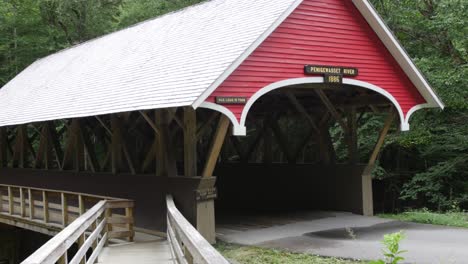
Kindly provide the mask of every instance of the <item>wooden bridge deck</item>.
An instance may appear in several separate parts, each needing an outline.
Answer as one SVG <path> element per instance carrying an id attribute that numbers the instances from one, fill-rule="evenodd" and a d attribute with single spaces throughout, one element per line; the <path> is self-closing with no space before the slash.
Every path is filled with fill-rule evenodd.
<path id="1" fill-rule="evenodd" d="M 102 264 L 164 264 L 168 263 L 172 264 L 175 263 L 171 253 L 170 247 L 168 241 L 164 238 L 136 232 L 135 241 L 131 243 L 122 243 L 114 244 L 110 243 L 107 247 L 104 248 L 99 257 L 97 263 Z"/>

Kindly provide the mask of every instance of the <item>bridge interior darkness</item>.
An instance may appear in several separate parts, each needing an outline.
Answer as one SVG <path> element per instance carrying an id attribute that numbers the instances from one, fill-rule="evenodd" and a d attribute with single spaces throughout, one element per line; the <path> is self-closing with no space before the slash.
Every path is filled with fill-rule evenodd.
<path id="1" fill-rule="evenodd" d="M 221 153 L 221 162 L 216 169 L 218 196 L 216 203 L 216 211 L 218 215 L 251 212 L 283 212 L 302 210 L 329 210 L 353 212 L 359 214 L 363 214 L 362 176 L 371 155 L 384 121 L 393 107 L 389 100 L 376 92 L 355 86 L 325 87 L 321 83 L 284 88 L 273 91 L 263 96 L 254 104 L 249 113 L 246 124 L 248 132 L 246 137 L 228 137 Z M 317 93 L 316 89 L 321 89 L 332 104 L 336 114 L 332 114 Z M 336 120 L 337 114 L 341 121 Z"/>

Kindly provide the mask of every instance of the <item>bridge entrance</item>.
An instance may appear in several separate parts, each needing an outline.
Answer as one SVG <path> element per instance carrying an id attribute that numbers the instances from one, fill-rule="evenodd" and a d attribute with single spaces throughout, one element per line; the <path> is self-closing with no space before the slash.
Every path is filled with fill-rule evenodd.
<path id="1" fill-rule="evenodd" d="M 342 86 L 305 83 L 274 89 L 262 95 L 251 107 L 246 118 L 247 136 L 243 137 L 230 136 L 226 139 L 222 154 L 222 161 L 216 169 L 218 195 L 216 206 L 217 212 L 245 211 L 330 210 L 372 215 L 372 187 L 369 175 L 385 136 L 398 112 L 390 100 L 376 91 L 357 86 L 347 85 Z"/>

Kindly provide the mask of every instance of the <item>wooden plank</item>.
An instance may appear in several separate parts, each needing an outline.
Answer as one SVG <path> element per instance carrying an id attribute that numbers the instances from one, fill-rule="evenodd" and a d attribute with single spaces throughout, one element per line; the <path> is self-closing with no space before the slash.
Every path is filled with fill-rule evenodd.
<path id="1" fill-rule="evenodd" d="M 84 150 L 88 159 L 90 167 L 92 172 L 96 172 L 100 171 L 100 167 L 95 150 L 88 135 L 88 133 L 84 133 L 82 128 L 79 132 L 80 132 L 79 136 L 83 144 Z"/>
<path id="2" fill-rule="evenodd" d="M 206 132 L 208 128 L 210 128 L 212 123 L 215 121 L 219 114 L 218 112 L 213 112 L 209 117 L 202 125 L 197 131 L 197 139 L 200 139 L 202 135 Z"/>
<path id="3" fill-rule="evenodd" d="M 35 204 L 33 195 L 33 191 L 29 188 L 28 187 L 28 192 L 29 208 L 29 217 L 30 219 L 34 219 L 35 213 Z"/>
<path id="4" fill-rule="evenodd" d="M 111 201 L 107 201 L 106 206 L 107 209 L 124 208 L 133 208 L 135 204 L 135 202 L 134 201 L 126 200 L 109 200 Z"/>
<path id="5" fill-rule="evenodd" d="M 101 201 L 79 218 L 73 222 L 66 228 L 59 233 L 51 239 L 38 250 L 21 263 L 24 264 L 51 263 L 58 261 L 60 257 L 64 255 L 68 248 L 72 246 L 72 242 L 71 244 L 70 241 L 76 241 L 89 227 L 97 218 L 101 216 L 104 210 L 105 205 L 106 201 Z"/>
<path id="6" fill-rule="evenodd" d="M 129 231 L 133 232 L 133 235 L 128 237 L 128 240 L 129 242 L 133 242 L 134 238 L 134 224 L 133 213 L 134 215 L 133 207 L 127 207 L 129 208 L 125 208 L 125 219 L 129 219 L 129 221 L 126 226 Z"/>
<path id="7" fill-rule="evenodd" d="M 167 223 L 168 229 L 167 227 L 168 234 L 167 238 L 173 252 L 179 264 L 188 264 L 187 260 L 186 260 L 182 249 L 180 245 L 182 244 L 177 240 L 177 238 L 175 232 L 173 228 L 170 220 L 168 220 Z"/>
<path id="8" fill-rule="evenodd" d="M 300 103 L 296 97 L 292 92 L 288 91 L 286 94 L 289 100 L 300 114 L 308 120 L 309 124 L 314 130 L 316 133 L 320 133 L 320 131 L 315 121 L 309 114 L 303 105 Z"/>
<path id="9" fill-rule="evenodd" d="M 106 224 L 106 219 L 103 219 L 94 231 L 91 233 L 78 250 L 72 259 L 69 263 L 70 264 L 77 264 L 81 263 L 85 256 L 87 252 L 92 245 L 98 238 L 104 228 Z"/>
<path id="10" fill-rule="evenodd" d="M 21 217 L 25 217 L 26 214 L 25 197 L 24 189 L 23 188 L 19 188 L 20 196 L 20 215 Z"/>
<path id="11" fill-rule="evenodd" d="M 49 221 L 49 204 L 48 195 L 46 191 L 42 191 L 43 207 L 43 221 L 46 223 L 50 222 Z"/>
<path id="12" fill-rule="evenodd" d="M 167 196 L 166 200 L 168 213 L 168 223 L 172 226 L 176 233 L 181 239 L 185 247 L 189 250 L 190 254 L 194 259 L 194 263 L 223 264 L 228 264 L 229 262 L 201 236 L 198 232 L 182 215 L 177 209 L 171 196 Z M 176 240 L 171 240 L 172 243 L 175 244 Z"/>
<path id="13" fill-rule="evenodd" d="M 13 191 L 12 187 L 8 187 L 8 209 L 9 207 L 8 211 L 10 215 L 13 215 L 14 213 L 14 206 L 13 195 Z"/>
<path id="14" fill-rule="evenodd" d="M 112 131 L 99 116 L 95 116 L 95 117 L 101 125 L 108 133 L 110 135 L 112 135 Z"/>
<path id="15" fill-rule="evenodd" d="M 395 114 L 393 110 L 389 113 L 389 114 L 380 133 L 376 144 L 374 148 L 370 158 L 368 162 L 369 165 L 374 165 L 375 163 L 385 140 L 386 135 L 387 135 L 389 130 L 390 130 L 392 123 L 395 117 Z"/>
<path id="16" fill-rule="evenodd" d="M 144 111 L 139 111 L 140 113 L 146 121 L 154 131 L 157 134 L 159 134 L 159 130 L 155 123 Z"/>
<path id="17" fill-rule="evenodd" d="M 347 126 L 344 122 L 343 119 L 331 102 L 324 92 L 320 89 L 314 89 L 314 90 L 322 101 L 328 110 L 340 125 L 345 133 L 348 131 L 348 127 Z"/>
<path id="18" fill-rule="evenodd" d="M 289 163 L 295 163 L 296 161 L 290 148 L 290 144 L 288 142 L 287 138 L 282 131 L 277 122 L 277 120 L 276 120 L 271 123 L 271 127 L 274 134 L 280 147 L 285 155 Z"/>
<path id="19" fill-rule="evenodd" d="M 62 215 L 62 224 L 65 228 L 68 224 L 68 219 L 69 221 L 68 212 L 68 198 L 66 194 L 65 193 L 61 193 L 61 197 Z"/>
<path id="20" fill-rule="evenodd" d="M 196 136 L 197 130 L 197 122 L 196 111 L 191 107 L 184 107 L 184 124 L 183 128 L 184 138 L 184 175 L 187 177 L 193 177 L 197 176 L 197 134 Z"/>
<path id="21" fill-rule="evenodd" d="M 230 123 L 229 119 L 225 116 L 221 114 L 218 124 L 214 137 L 213 141 L 211 145 L 202 175 L 202 177 L 211 177 L 215 168 L 217 161 L 227 133 Z"/>
<path id="22" fill-rule="evenodd" d="M 107 222 L 110 224 L 134 224 L 134 218 L 132 217 L 123 217 L 113 216 L 109 218 L 108 217 Z"/>
<path id="23" fill-rule="evenodd" d="M 51 142 L 53 150 L 55 153 L 57 165 L 58 168 L 62 168 L 63 152 L 62 148 L 61 147 L 59 135 L 57 132 L 53 122 L 51 121 L 52 122 L 47 122 L 46 125 L 50 128 L 48 129 L 49 135 L 49 142 Z"/>
<path id="24" fill-rule="evenodd" d="M 108 239 L 108 235 L 109 234 L 105 233 L 100 241 L 94 249 L 93 253 L 91 255 L 86 263 L 87 264 L 93 264 L 97 261 L 98 257 L 102 250 Z"/>

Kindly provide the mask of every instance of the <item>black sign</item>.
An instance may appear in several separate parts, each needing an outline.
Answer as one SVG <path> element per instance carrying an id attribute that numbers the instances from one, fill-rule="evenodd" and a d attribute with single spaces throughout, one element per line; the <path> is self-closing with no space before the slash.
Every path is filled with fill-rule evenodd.
<path id="1" fill-rule="evenodd" d="M 217 104 L 234 104 L 241 105 L 246 104 L 247 100 L 247 98 L 245 97 L 216 97 L 215 99 Z"/>
<path id="2" fill-rule="evenodd" d="M 305 65 L 304 70 L 305 74 L 318 74 L 322 75 L 327 74 L 333 75 L 352 76 L 357 76 L 358 74 L 358 68 L 342 67 L 327 66 L 313 65 Z"/>

